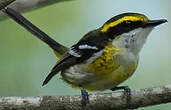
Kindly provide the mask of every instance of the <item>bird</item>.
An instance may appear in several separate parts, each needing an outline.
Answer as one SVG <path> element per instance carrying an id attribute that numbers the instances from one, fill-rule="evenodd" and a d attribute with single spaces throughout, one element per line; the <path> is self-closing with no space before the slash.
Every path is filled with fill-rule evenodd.
<path id="1" fill-rule="evenodd" d="M 14 10 L 10 8 L 6 8 L 2 10 L 5 13 L 41 40 L 47 44 L 53 49 L 55 54 L 59 60 L 52 69 L 45 79 L 42 85 L 46 85 L 56 74 L 60 74 L 65 82 L 69 84 L 74 88 L 79 88 L 81 91 L 82 99 L 81 103 L 85 106 L 89 103 L 89 96 L 87 91 L 97 91 L 112 90 L 114 91 L 119 89 L 123 89 L 127 96 L 129 99 L 131 94 L 131 89 L 127 86 L 118 86 L 123 82 L 133 75 L 138 65 L 140 52 L 147 39 L 149 34 L 155 27 L 168 21 L 165 19 L 151 20 L 143 14 L 131 12 L 123 13 L 115 16 L 108 20 L 100 27 L 91 31 L 86 34 L 76 43 L 69 48 L 68 48 L 57 42 L 51 38 L 49 36 L 34 25 L 19 13 Z"/>

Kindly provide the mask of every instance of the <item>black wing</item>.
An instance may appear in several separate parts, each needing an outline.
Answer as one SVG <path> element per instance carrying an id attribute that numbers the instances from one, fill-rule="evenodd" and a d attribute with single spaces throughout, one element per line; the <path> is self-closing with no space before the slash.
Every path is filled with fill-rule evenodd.
<path id="1" fill-rule="evenodd" d="M 85 61 L 89 58 L 95 53 L 99 51 L 105 47 L 106 43 L 104 40 L 105 40 L 107 40 L 102 37 L 104 36 L 99 36 L 97 31 L 90 31 L 92 32 L 90 32 L 81 39 L 78 43 L 73 46 L 62 56 L 61 60 L 59 60 L 59 62 L 54 66 L 52 70 L 46 78 L 43 83 L 43 85 L 45 85 L 50 81 L 52 77 L 58 73 L 60 71 L 62 71 L 76 64 L 77 64 L 81 63 Z M 100 39 L 101 39 L 104 41 L 99 42 L 98 40 Z M 98 41 L 97 42 L 95 41 L 95 42 L 92 40 L 96 40 Z M 96 32 L 97 32 L 96 34 L 95 32 Z"/>
<path id="2" fill-rule="evenodd" d="M 49 74 L 44 81 L 42 85 L 43 86 L 47 84 L 51 79 L 54 75 L 56 75 L 59 71 L 64 70 L 72 65 L 76 64 L 77 59 L 78 58 L 71 55 L 67 52 L 62 58 L 58 63 L 57 61 L 57 63 L 53 68 Z"/>

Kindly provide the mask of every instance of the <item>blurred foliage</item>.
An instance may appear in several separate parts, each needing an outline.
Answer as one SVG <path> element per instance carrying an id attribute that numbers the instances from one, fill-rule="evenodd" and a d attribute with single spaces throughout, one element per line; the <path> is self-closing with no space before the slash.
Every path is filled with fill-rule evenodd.
<path id="1" fill-rule="evenodd" d="M 13 21 L 9 19 L 0 22 L 0 88 L 1 88 L 0 92 L 1 96 L 23 96 L 46 95 L 60 95 L 77 94 L 81 91 L 72 89 L 65 83 L 61 80 L 59 75 L 55 76 L 51 82 L 47 86 L 43 87 L 41 85 L 44 79 L 53 66 L 57 60 L 51 49 L 46 45 L 26 31 Z M 171 1 L 167 0 L 165 1 L 145 0 L 141 1 L 133 0 L 122 0 L 118 1 L 110 0 L 105 1 L 103 0 L 88 0 L 84 1 L 76 0 L 72 2 L 63 2 L 33 11 L 24 14 L 32 23 L 36 25 L 57 41 L 69 47 L 70 46 L 75 43 L 85 34 L 89 31 L 99 27 L 107 20 L 115 15 L 125 12 L 135 12 L 144 13 L 152 19 L 165 18 L 169 21 L 171 21 L 171 17 L 169 13 Z M 169 27 L 171 28 L 170 22 L 166 24 L 162 25 L 153 30 L 148 39 L 148 40 L 141 53 L 140 59 L 139 66 L 134 75 L 128 80 L 121 85 L 129 85 L 133 89 L 137 89 L 163 85 L 171 84 L 171 48 L 170 44 L 171 40 L 170 36 L 171 34 Z M 167 110 L 171 110 L 171 103 L 166 105 L 159 105 L 151 107 L 143 108 L 145 110 L 160 110 L 162 109 Z"/>

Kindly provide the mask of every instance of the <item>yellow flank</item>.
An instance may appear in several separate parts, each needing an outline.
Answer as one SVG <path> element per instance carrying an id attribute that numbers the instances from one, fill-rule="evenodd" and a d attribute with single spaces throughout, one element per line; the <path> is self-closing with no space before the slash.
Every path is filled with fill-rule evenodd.
<path id="1" fill-rule="evenodd" d="M 107 46 L 106 47 L 104 50 L 103 54 L 90 64 L 88 66 L 88 70 L 95 73 L 96 74 L 102 76 L 106 76 L 112 72 L 119 66 L 116 62 L 116 57 L 118 53 L 119 50 L 120 49 L 113 46 L 111 44 Z"/>
<path id="2" fill-rule="evenodd" d="M 94 82 L 92 85 L 91 83 L 83 85 L 84 88 L 90 91 L 98 90 L 102 90 L 108 86 L 112 86 L 111 85 L 114 87 L 127 79 L 133 74 L 137 67 L 137 63 L 139 62 L 132 63 L 128 65 L 124 66 L 124 62 L 122 62 L 123 64 L 120 64 L 118 60 L 118 56 L 119 57 L 123 55 L 123 53 L 121 53 L 119 48 L 117 48 L 110 44 L 111 45 L 106 46 L 105 50 L 104 48 L 104 53 L 94 61 L 90 64 L 88 65 L 88 69 L 89 71 L 94 73 L 95 75 Z"/>
<path id="3" fill-rule="evenodd" d="M 137 62 L 136 64 L 126 67 L 128 68 L 124 67 L 121 67 L 112 72 L 108 77 L 114 81 L 117 85 L 129 78 L 134 72 L 135 71 L 137 67 Z"/>
<path id="4" fill-rule="evenodd" d="M 108 24 L 106 24 L 102 27 L 101 32 L 107 32 L 108 29 L 117 25 L 123 22 L 124 21 L 130 20 L 131 21 L 146 21 L 149 19 L 147 17 L 143 16 L 126 16 L 124 17 L 119 19 L 115 21 Z"/>

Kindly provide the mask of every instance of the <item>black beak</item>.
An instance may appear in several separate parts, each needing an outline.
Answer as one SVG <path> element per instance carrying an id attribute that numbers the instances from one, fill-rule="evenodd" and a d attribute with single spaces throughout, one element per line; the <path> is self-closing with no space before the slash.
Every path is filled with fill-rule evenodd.
<path id="1" fill-rule="evenodd" d="M 161 19 L 159 20 L 150 20 L 143 26 L 146 27 L 153 27 L 157 26 L 166 22 L 169 22 L 165 19 Z"/>

